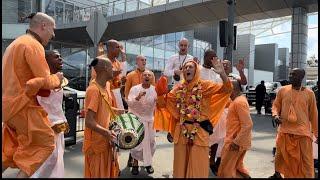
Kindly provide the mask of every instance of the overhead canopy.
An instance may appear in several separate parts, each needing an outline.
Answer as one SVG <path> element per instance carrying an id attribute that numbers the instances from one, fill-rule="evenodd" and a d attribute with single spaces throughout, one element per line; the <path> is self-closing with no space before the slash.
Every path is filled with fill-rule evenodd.
<path id="1" fill-rule="evenodd" d="M 188 30 L 217 21 L 228 18 L 228 13 L 226 0 L 192 0 L 183 0 L 175 2 L 126 13 L 107 17 L 106 19 L 99 17 L 99 23 L 94 26 L 101 26 L 96 33 L 98 37 L 97 41 L 105 41 L 109 39 L 126 40 L 141 37 Z M 236 4 L 235 23 L 239 23 L 244 22 L 262 19 L 266 19 L 286 16 L 291 15 L 293 7 L 305 7 L 309 13 L 318 11 L 318 0 L 237 0 Z M 71 29 L 64 26 L 58 26 L 57 35 L 57 40 L 63 42 L 68 42 L 93 45 L 95 40 L 90 37 L 88 30 L 88 23 L 83 23 L 73 24 Z M 93 27 L 91 19 L 90 29 Z"/>

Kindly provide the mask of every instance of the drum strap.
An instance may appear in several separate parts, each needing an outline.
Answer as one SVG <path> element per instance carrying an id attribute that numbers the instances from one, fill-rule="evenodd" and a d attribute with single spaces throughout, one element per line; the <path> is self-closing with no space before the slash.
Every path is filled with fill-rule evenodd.
<path id="1" fill-rule="evenodd" d="M 109 103 L 108 99 L 107 99 L 105 91 L 104 93 L 102 89 L 96 82 L 94 78 L 91 83 L 92 83 L 98 87 L 100 93 L 105 101 L 106 102 L 108 111 L 111 113 L 111 120 L 114 120 L 116 118 L 116 114 Z"/>

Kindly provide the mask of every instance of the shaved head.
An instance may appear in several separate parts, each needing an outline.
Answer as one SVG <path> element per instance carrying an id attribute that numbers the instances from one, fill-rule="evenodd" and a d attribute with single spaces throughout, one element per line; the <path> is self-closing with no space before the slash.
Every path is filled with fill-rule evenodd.
<path id="1" fill-rule="evenodd" d="M 136 58 L 136 64 L 138 69 L 142 71 L 146 70 L 145 69 L 146 63 L 146 58 L 142 55 L 138 55 Z"/>
<path id="2" fill-rule="evenodd" d="M 149 87 L 154 76 L 153 72 L 152 72 L 149 70 L 145 70 L 142 74 L 142 85 L 148 87 Z"/>
<path id="3" fill-rule="evenodd" d="M 120 43 L 116 40 L 112 39 L 110 41 L 109 39 L 106 43 L 106 45 L 107 49 L 112 48 L 113 48 Z"/>
<path id="4" fill-rule="evenodd" d="M 149 74 L 153 76 L 155 74 L 153 72 L 149 70 L 145 70 L 142 74 Z"/>
<path id="5" fill-rule="evenodd" d="M 120 50 L 120 44 L 117 40 L 111 39 L 112 40 L 108 40 L 105 44 L 107 49 L 107 55 L 110 60 L 114 61 L 116 57 L 117 58 L 119 56 Z"/>
<path id="6" fill-rule="evenodd" d="M 215 57 L 217 57 L 216 53 L 213 49 L 209 49 L 205 51 L 204 56 L 204 63 L 206 66 L 211 68 L 213 65 L 212 66 L 212 62 L 211 60 Z"/>
<path id="7" fill-rule="evenodd" d="M 182 55 L 186 55 L 188 50 L 189 44 L 188 39 L 184 38 L 182 38 L 179 42 L 179 54 Z"/>
<path id="8" fill-rule="evenodd" d="M 296 71 L 301 78 L 304 78 L 305 74 L 305 70 L 301 68 L 295 68 L 293 69 L 292 70 L 292 71 Z"/>
<path id="9" fill-rule="evenodd" d="M 36 37 L 40 43 L 44 46 L 46 46 L 49 42 L 51 39 L 55 37 L 54 29 L 56 28 L 55 24 L 55 20 L 51 17 L 46 14 L 41 12 L 36 12 L 38 13 L 33 13 L 26 17 L 30 19 L 29 28 L 28 32 L 29 31 L 31 31 L 33 35 L 35 34 L 39 37 Z M 40 41 L 39 39 L 40 37 Z"/>
<path id="10" fill-rule="evenodd" d="M 46 23 L 55 24 L 55 20 L 50 16 L 44 13 L 40 12 L 37 13 L 31 18 L 29 26 L 30 28 L 34 28 L 38 26 L 39 25 L 41 25 L 41 23 Z"/>
<path id="11" fill-rule="evenodd" d="M 53 55 L 57 53 L 60 54 L 58 51 L 59 50 L 45 50 L 45 57 L 48 58 L 48 57 Z"/>
<path id="12" fill-rule="evenodd" d="M 100 71 L 104 71 L 106 67 L 107 67 L 111 66 L 112 68 L 112 64 L 111 61 L 105 58 L 97 58 L 93 60 L 92 63 L 91 63 L 97 73 L 97 75 Z"/>
<path id="13" fill-rule="evenodd" d="M 183 38 L 179 40 L 179 44 L 184 43 L 190 44 L 189 43 L 188 39 L 184 38 Z"/>
<path id="14" fill-rule="evenodd" d="M 299 88 L 301 85 L 303 79 L 305 75 L 305 70 L 301 68 L 295 68 L 291 70 L 289 74 L 289 80 L 291 83 L 293 87 L 295 87 Z"/>
<path id="15" fill-rule="evenodd" d="M 231 82 L 233 86 L 233 90 L 231 94 L 230 98 L 233 100 L 240 95 L 241 95 L 242 90 L 241 85 L 239 80 L 231 80 Z"/>

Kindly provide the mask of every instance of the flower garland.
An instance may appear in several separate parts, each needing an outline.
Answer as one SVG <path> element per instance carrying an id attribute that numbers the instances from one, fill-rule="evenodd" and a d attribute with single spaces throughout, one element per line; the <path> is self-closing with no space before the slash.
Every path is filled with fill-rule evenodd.
<path id="1" fill-rule="evenodd" d="M 187 100 L 187 85 L 186 81 L 183 81 L 178 88 L 176 95 L 177 105 L 175 106 L 179 109 L 180 117 L 180 124 L 182 128 L 182 132 L 184 136 L 188 139 L 188 142 L 192 144 L 199 127 L 200 117 L 200 104 L 202 97 L 202 88 L 200 82 L 197 83 L 192 89 L 191 94 Z M 185 126 L 185 121 L 189 121 L 193 122 L 193 127 L 190 133 Z"/>

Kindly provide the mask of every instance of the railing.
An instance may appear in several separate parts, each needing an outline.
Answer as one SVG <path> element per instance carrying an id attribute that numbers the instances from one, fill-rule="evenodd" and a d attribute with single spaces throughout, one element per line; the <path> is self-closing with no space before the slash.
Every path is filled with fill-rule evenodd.
<path id="1" fill-rule="evenodd" d="M 57 24 L 68 24 L 73 23 L 84 22 L 89 21 L 95 11 L 101 12 L 105 17 L 110 16 L 122 14 L 134 11 L 152 7 L 160 5 L 166 4 L 177 1 L 181 1 L 179 0 L 149 0 L 148 2 L 139 0 L 116 0 L 103 4 L 97 5 L 75 10 L 71 10 L 58 13 L 53 16 L 55 19 Z"/>
<path id="2" fill-rule="evenodd" d="M 84 109 L 84 97 L 80 97 L 80 99 L 78 96 L 77 101 L 77 102 L 79 106 L 77 114 L 76 127 L 76 132 L 84 131 L 85 125 L 84 111 L 83 107 Z"/>

